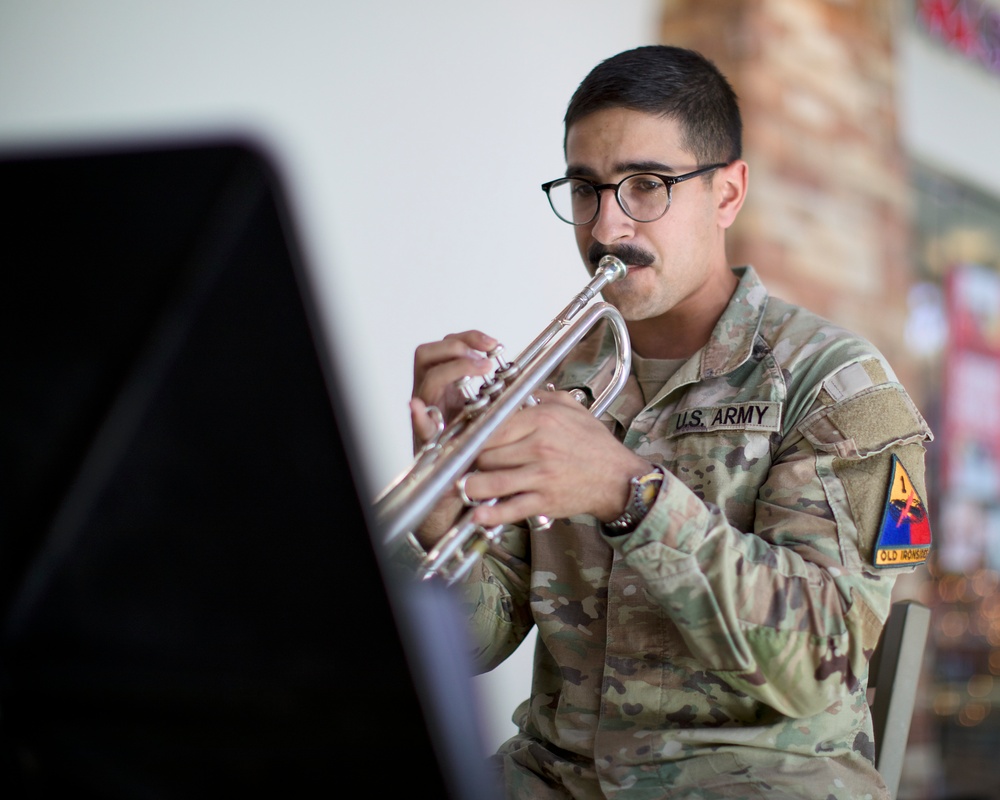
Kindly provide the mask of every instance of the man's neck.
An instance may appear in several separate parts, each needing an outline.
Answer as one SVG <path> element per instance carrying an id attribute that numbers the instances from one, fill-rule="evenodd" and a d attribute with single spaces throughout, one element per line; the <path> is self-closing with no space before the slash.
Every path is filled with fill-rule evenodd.
<path id="1" fill-rule="evenodd" d="M 708 342 L 715 327 L 729 303 L 739 281 L 735 273 L 729 272 L 730 280 L 726 281 L 724 290 L 715 292 L 715 300 L 710 303 L 689 304 L 682 302 L 664 314 L 657 317 L 627 322 L 632 350 L 644 358 L 663 359 L 689 358 Z"/>

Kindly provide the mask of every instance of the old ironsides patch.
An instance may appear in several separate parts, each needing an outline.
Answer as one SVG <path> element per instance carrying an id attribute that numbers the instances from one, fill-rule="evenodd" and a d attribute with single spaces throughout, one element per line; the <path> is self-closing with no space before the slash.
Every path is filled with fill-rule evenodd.
<path id="1" fill-rule="evenodd" d="M 883 516 L 874 553 L 874 565 L 878 568 L 924 564 L 928 556 L 931 544 L 931 532 L 925 506 L 905 469 L 897 456 L 893 455 L 892 467 Z"/>

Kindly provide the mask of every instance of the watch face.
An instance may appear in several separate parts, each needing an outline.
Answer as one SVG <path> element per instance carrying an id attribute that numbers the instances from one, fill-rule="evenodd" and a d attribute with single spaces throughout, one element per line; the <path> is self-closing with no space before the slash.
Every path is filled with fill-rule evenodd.
<path id="1" fill-rule="evenodd" d="M 641 476 L 634 477 L 630 480 L 631 490 L 627 506 L 621 515 L 614 520 L 603 525 L 605 529 L 615 534 L 629 533 L 637 527 L 645 517 L 654 501 L 664 478 L 662 471 L 658 470 Z"/>
<path id="2" fill-rule="evenodd" d="M 644 516 L 648 511 L 655 499 L 662 484 L 663 476 L 658 472 L 643 476 L 637 480 L 635 485 L 634 500 L 638 511 Z"/>

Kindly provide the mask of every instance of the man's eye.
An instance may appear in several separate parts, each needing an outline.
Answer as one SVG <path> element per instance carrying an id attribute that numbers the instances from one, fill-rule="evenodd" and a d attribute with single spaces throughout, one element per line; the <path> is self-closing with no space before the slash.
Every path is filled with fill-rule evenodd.
<path id="1" fill-rule="evenodd" d="M 594 188 L 591 184 L 578 181 L 573 181 L 571 184 L 571 192 L 574 197 L 582 199 L 592 198 L 595 193 Z"/>
<path id="2" fill-rule="evenodd" d="M 649 177 L 650 178 L 639 178 L 631 182 L 630 189 L 639 193 L 643 193 L 650 194 L 659 192 L 663 190 L 664 186 L 663 182 L 657 179 Z"/>

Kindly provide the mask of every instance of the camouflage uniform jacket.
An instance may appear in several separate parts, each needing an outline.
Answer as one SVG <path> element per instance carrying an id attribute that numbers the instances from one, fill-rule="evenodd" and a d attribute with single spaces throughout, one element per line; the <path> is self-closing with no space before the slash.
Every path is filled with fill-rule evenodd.
<path id="1" fill-rule="evenodd" d="M 510 527 L 461 589 L 469 605 L 478 668 L 487 671 L 505 659 L 535 625 L 538 633 L 530 697 L 514 713 L 519 732 L 500 749 L 509 798 L 767 797 L 854 798 L 888 796 L 873 764 L 872 726 L 866 695 L 868 661 L 886 619 L 896 570 L 873 567 L 875 540 L 897 459 L 924 498 L 924 442 L 931 439 L 929 428 L 879 352 L 870 343 L 800 308 L 769 296 L 751 267 L 742 267 L 738 288 L 706 345 L 682 366 L 647 406 L 633 376 L 604 419 L 627 446 L 668 472 L 651 512 L 632 534 L 609 537 L 591 516 L 560 520 L 545 534 Z M 559 371 L 559 386 L 601 392 L 613 367 L 611 337 L 597 331 Z"/>

